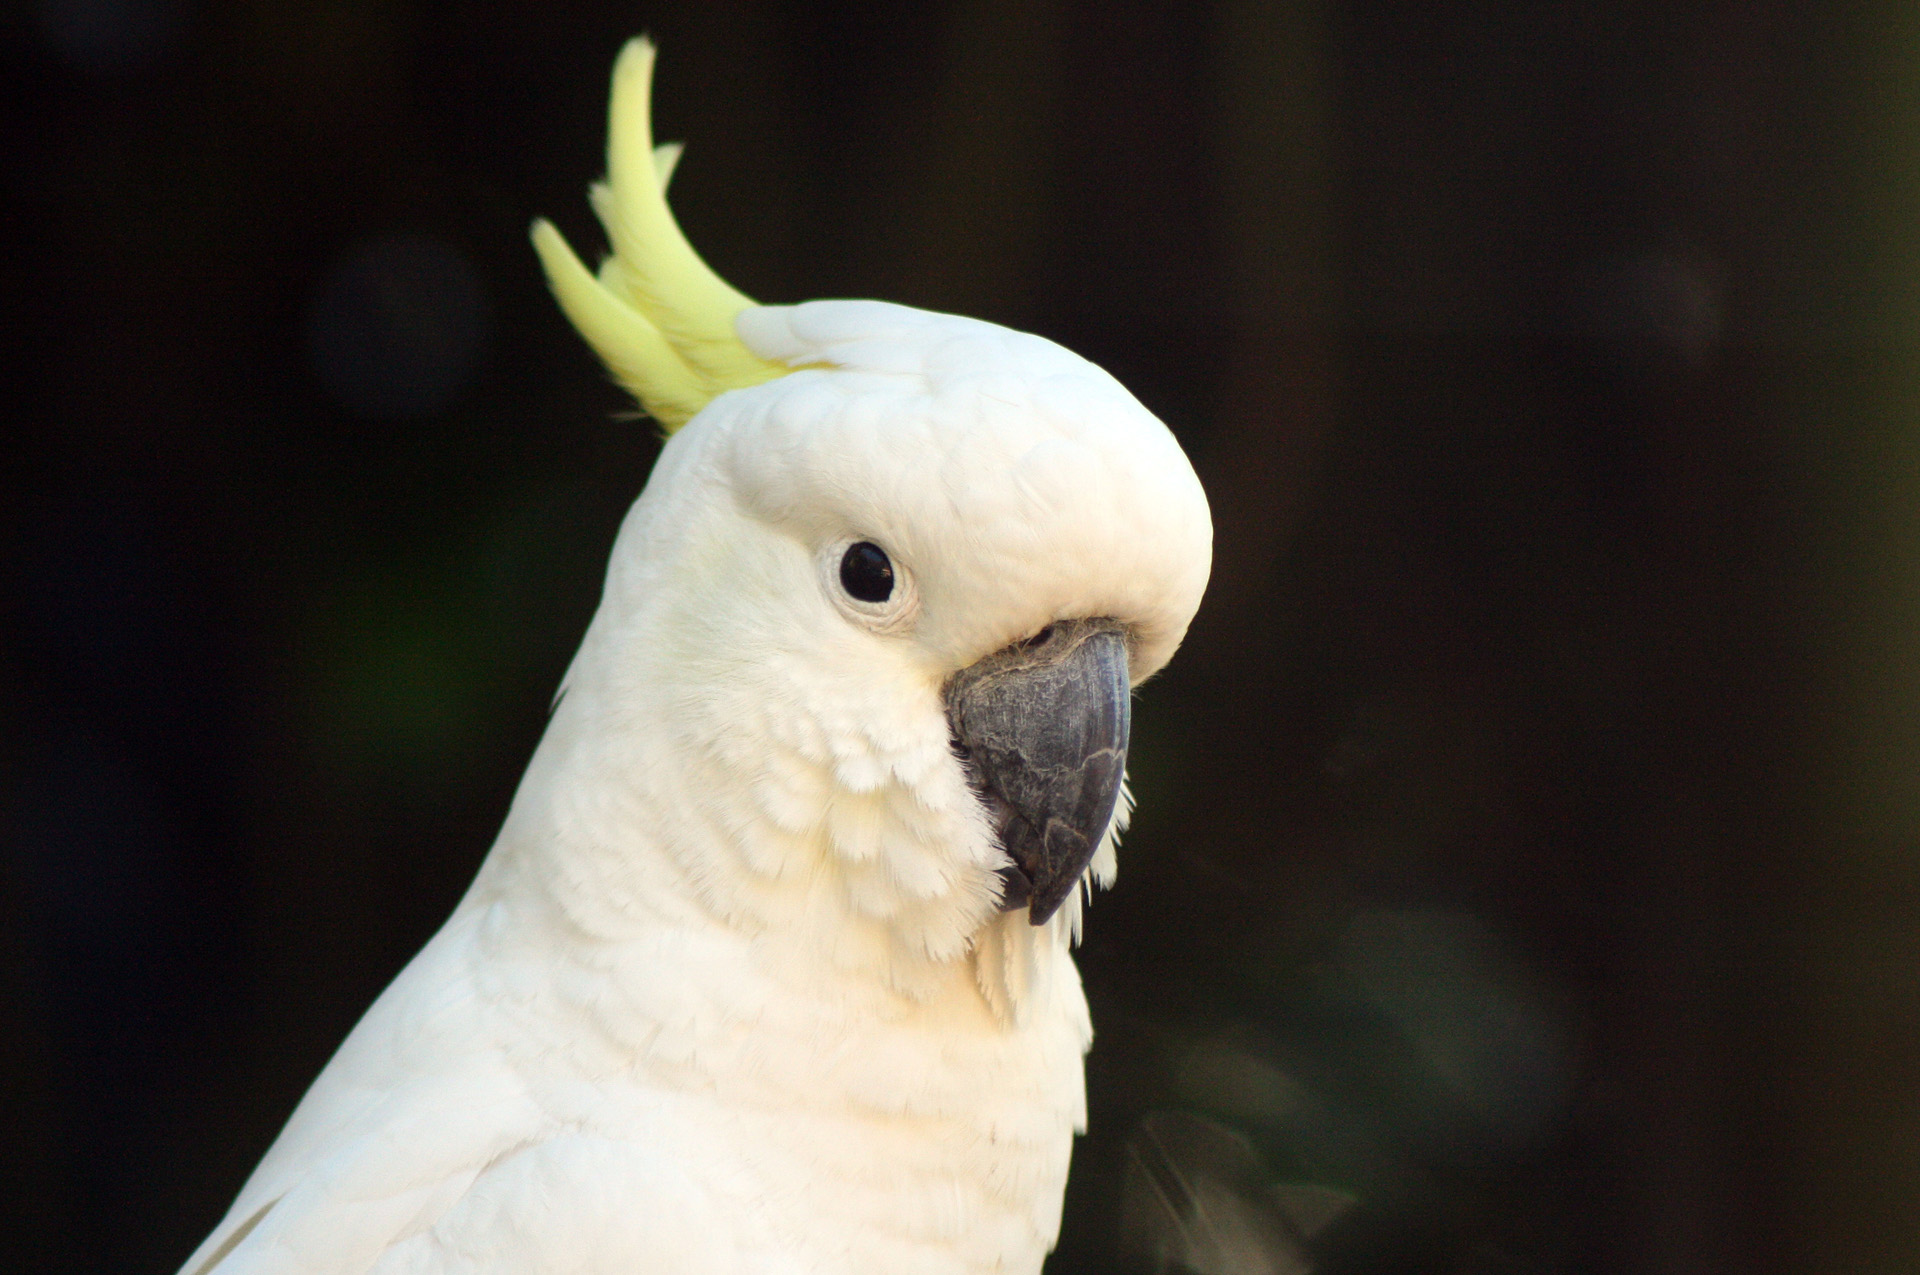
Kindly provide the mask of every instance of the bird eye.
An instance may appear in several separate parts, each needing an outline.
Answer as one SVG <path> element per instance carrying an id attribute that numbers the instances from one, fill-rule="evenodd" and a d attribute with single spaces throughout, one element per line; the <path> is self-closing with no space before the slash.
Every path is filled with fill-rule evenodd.
<path id="1" fill-rule="evenodd" d="M 862 602 L 879 603 L 887 601 L 893 592 L 895 579 L 892 563 L 885 551 L 871 542 L 861 541 L 848 546 L 841 560 L 839 574 L 842 586 L 850 596 Z"/>

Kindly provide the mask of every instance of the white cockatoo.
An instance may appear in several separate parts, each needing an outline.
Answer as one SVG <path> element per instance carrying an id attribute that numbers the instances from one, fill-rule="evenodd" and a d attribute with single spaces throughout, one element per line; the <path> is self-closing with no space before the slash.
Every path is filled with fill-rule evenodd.
<path id="1" fill-rule="evenodd" d="M 671 436 L 613 548 L 605 592 L 492 852 L 454 915 L 372 1007 L 328 1065 L 184 1275 L 512 1272 L 526 1275 L 1037 1272 L 1057 1235 L 1072 1138 L 1084 1125 L 1083 1059 L 1092 1029 L 1070 950 L 1086 885 L 1113 876 L 1132 686 L 1164 666 L 1189 625 L 1210 572 L 1211 527 L 1205 495 L 1171 433 L 1107 374 L 1052 342 L 980 322 L 861 300 L 760 307 L 726 285 L 694 254 L 668 212 L 663 190 L 678 148 L 653 149 L 648 108 L 653 48 L 635 40 L 615 68 L 607 181 L 592 192 L 613 251 L 595 277 L 545 221 L 533 240 L 566 314 Z"/>

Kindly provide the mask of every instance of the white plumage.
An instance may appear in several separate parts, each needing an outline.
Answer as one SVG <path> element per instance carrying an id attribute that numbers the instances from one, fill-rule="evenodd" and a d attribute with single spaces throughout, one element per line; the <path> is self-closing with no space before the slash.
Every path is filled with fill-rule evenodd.
<path id="1" fill-rule="evenodd" d="M 740 312 L 735 331 L 753 357 L 796 371 L 718 395 L 670 440 L 615 543 L 604 596 L 494 848 L 453 917 L 380 998 L 331 1061 L 185 1275 L 477 1272 L 885 1273 L 1036 1272 L 1056 1237 L 1072 1136 L 1085 1123 L 1081 1060 L 1092 1031 L 1068 945 L 1080 919 L 1078 894 L 1042 926 L 999 906 L 1005 851 L 956 751 L 942 690 L 957 671 L 1061 620 L 1107 616 L 1124 627 L 1134 682 L 1161 668 L 1185 632 L 1208 576 L 1211 532 L 1204 496 L 1171 434 L 1105 373 L 1048 341 L 973 321 L 872 302 L 820 302 Z M 870 605 L 840 588 L 835 565 L 850 542 L 883 545 L 898 576 L 892 596 Z M 1110 829 L 1089 871 L 1104 881 L 1115 866 Z"/>

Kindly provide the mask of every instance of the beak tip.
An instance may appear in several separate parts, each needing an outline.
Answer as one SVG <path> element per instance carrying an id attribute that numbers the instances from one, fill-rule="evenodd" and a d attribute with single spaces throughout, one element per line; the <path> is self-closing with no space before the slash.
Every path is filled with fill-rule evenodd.
<path id="1" fill-rule="evenodd" d="M 1066 899 L 1064 897 L 1052 901 L 1044 906 L 1037 902 L 1029 906 L 1028 913 L 1030 926 L 1037 927 L 1044 926 L 1058 911 Z"/>

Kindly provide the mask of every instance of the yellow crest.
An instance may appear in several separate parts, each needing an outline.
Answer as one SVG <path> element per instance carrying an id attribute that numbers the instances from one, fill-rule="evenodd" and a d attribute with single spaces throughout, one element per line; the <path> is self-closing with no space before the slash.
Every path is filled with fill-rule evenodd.
<path id="1" fill-rule="evenodd" d="M 722 392 L 771 380 L 792 370 L 751 353 L 735 334 L 734 317 L 756 304 L 723 281 L 693 250 L 667 206 L 665 188 L 682 148 L 677 144 L 653 147 L 649 96 L 656 49 L 643 37 L 628 41 L 615 64 L 610 109 L 607 177 L 589 193 L 612 249 L 596 276 L 587 270 L 551 222 L 536 219 L 531 234 L 552 289 L 563 310 L 614 375 L 671 434 Z"/>

